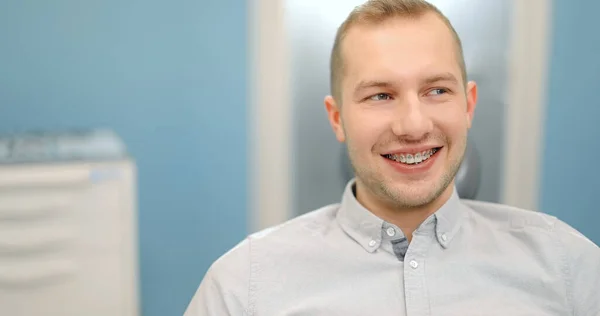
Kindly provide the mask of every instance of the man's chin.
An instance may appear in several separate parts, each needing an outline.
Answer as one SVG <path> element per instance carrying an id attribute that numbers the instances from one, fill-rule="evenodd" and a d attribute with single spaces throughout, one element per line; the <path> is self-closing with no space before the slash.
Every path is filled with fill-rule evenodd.
<path id="1" fill-rule="evenodd" d="M 427 181 L 423 181 L 420 183 L 415 183 L 411 185 L 397 185 L 389 187 L 386 191 L 389 198 L 396 204 L 400 206 L 413 208 L 425 206 L 430 204 L 437 200 L 443 193 L 445 189 L 440 189 L 439 183 L 434 183 Z"/>

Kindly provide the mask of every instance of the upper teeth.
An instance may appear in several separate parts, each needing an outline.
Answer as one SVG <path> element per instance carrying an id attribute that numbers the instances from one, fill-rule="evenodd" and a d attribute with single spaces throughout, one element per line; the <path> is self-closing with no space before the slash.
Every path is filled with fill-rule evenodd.
<path id="1" fill-rule="evenodd" d="M 412 154 L 402 154 L 386 155 L 387 157 L 388 158 L 404 164 L 417 164 L 422 162 L 426 160 L 432 156 L 436 151 L 437 153 L 437 149 L 432 149 Z"/>

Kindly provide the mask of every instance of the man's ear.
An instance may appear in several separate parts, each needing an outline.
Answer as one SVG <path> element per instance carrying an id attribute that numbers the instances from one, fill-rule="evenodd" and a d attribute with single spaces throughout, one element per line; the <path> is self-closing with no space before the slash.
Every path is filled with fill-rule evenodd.
<path id="1" fill-rule="evenodd" d="M 345 140 L 345 135 L 343 127 L 343 123 L 341 117 L 341 109 L 340 107 L 332 96 L 327 96 L 324 101 L 329 121 L 338 141 L 343 143 Z"/>
<path id="2" fill-rule="evenodd" d="M 467 125 L 469 129 L 471 128 L 475 110 L 477 102 L 477 86 L 475 82 L 473 81 L 469 81 L 471 82 L 468 82 L 466 91 L 467 107 L 466 117 L 467 121 Z"/>

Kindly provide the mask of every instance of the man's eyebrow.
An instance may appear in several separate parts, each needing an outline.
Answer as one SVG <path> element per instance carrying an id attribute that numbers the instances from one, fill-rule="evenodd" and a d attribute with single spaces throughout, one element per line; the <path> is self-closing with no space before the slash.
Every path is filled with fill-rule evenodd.
<path id="1" fill-rule="evenodd" d="M 356 95 L 357 94 L 362 90 L 364 90 L 370 88 L 389 88 L 393 85 L 389 82 L 385 81 L 367 80 L 369 81 L 361 81 L 356 87 L 354 91 Z"/>
<path id="2" fill-rule="evenodd" d="M 423 80 L 423 84 L 428 85 L 426 84 L 431 84 L 443 81 L 448 81 L 457 84 L 459 83 L 457 78 L 451 73 L 449 72 L 445 72 L 447 73 L 436 74 L 426 78 Z"/>

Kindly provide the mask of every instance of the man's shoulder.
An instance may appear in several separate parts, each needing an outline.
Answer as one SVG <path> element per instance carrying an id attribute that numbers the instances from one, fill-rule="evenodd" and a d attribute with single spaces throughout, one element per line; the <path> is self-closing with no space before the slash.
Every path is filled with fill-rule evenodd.
<path id="1" fill-rule="evenodd" d="M 284 253 L 286 249 L 297 251 L 304 246 L 312 246 L 312 238 L 318 238 L 331 229 L 335 224 L 337 212 L 339 208 L 339 204 L 331 204 L 304 214 L 297 216 L 282 223 L 250 234 L 242 241 L 219 258 L 210 269 L 217 271 L 228 270 L 230 266 L 234 266 L 239 267 L 240 265 L 249 264 L 253 255 L 257 249 L 272 249 L 278 253 Z"/>
<path id="2" fill-rule="evenodd" d="M 566 295 L 576 315 L 600 315 L 600 303 L 597 299 L 597 292 L 600 288 L 600 248 L 593 242 L 576 229 L 555 216 L 541 212 L 535 211 L 494 203 L 466 200 L 461 201 L 466 210 L 467 224 L 471 230 L 477 232 L 480 238 L 491 242 L 488 246 L 515 249 L 511 254 L 524 253 L 538 264 L 542 262 L 541 268 L 553 267 L 552 273 L 560 273 L 566 286 Z M 485 236 L 493 236 L 487 240 Z M 521 255 L 520 260 L 526 260 Z"/>
<path id="3" fill-rule="evenodd" d="M 554 230 L 560 221 L 557 217 L 544 213 L 503 204 L 483 201 L 469 200 L 462 199 L 461 202 L 470 212 L 474 216 L 489 223 L 494 226 L 518 229 L 537 229 L 543 231 L 549 232 Z"/>
<path id="4" fill-rule="evenodd" d="M 287 242 L 295 240 L 294 237 L 303 237 L 303 234 L 309 232 L 316 233 L 321 232 L 329 228 L 336 220 L 337 211 L 339 210 L 339 204 L 331 204 L 292 218 L 282 223 L 259 231 L 251 234 L 247 237 L 254 243 L 265 243 L 281 241 L 283 239 Z M 292 238 L 292 240 L 288 240 L 287 238 Z"/>
<path id="5" fill-rule="evenodd" d="M 335 220 L 339 204 L 332 204 L 294 218 L 280 224 L 251 234 L 213 262 L 206 273 L 188 310 L 190 315 L 207 314 L 205 310 L 220 311 L 225 308 L 229 311 L 236 311 L 235 315 L 242 314 L 244 310 L 252 309 L 253 294 L 252 287 L 253 281 L 261 271 L 268 271 L 275 274 L 294 262 L 293 258 L 307 258 L 320 248 L 314 247 L 317 241 L 322 241 L 324 235 L 336 227 Z"/>
<path id="6" fill-rule="evenodd" d="M 506 229 L 510 231 L 525 231 L 534 235 L 549 235 L 562 243 L 568 243 L 572 242 L 579 243 L 584 247 L 596 245 L 580 232 L 559 218 L 555 216 L 539 211 L 530 210 L 503 204 L 488 202 L 462 199 L 461 202 L 470 212 L 471 216 L 486 222 L 491 226 L 500 229 Z"/>

